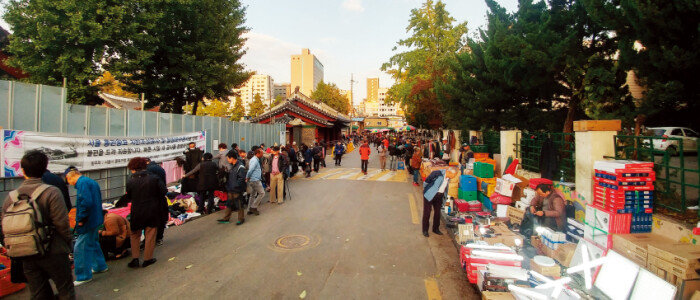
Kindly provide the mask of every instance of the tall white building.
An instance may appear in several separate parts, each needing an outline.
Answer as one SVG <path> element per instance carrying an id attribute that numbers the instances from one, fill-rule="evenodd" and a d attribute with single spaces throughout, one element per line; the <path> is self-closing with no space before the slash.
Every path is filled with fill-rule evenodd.
<path id="1" fill-rule="evenodd" d="M 250 77 L 241 87 L 234 89 L 234 93 L 240 96 L 242 99 L 244 107 L 248 108 L 254 99 L 255 94 L 259 94 L 263 102 L 264 103 L 269 106 L 271 104 L 274 97 L 274 82 L 271 76 L 267 75 L 257 74 Z M 235 96 L 230 97 L 232 107 L 235 103 Z"/>
<path id="2" fill-rule="evenodd" d="M 372 116 L 383 117 L 396 116 L 403 117 L 403 112 L 400 107 L 399 103 L 388 104 L 384 102 L 388 96 L 388 88 L 377 88 L 377 100 L 365 99 L 362 104 L 363 108 L 364 115 L 369 117 Z"/>
<path id="3" fill-rule="evenodd" d="M 301 93 L 309 97 L 316 88 L 316 86 L 324 79 L 324 65 L 317 59 L 315 55 L 311 54 L 309 49 L 303 48 L 301 55 L 291 55 L 291 91 L 293 94 L 297 87 L 299 88 Z"/>

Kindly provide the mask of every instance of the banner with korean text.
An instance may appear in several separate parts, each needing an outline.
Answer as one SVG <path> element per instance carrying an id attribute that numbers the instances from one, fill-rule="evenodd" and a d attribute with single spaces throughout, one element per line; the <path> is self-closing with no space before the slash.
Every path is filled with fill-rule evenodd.
<path id="1" fill-rule="evenodd" d="M 58 134 L 13 130 L 2 130 L 3 137 L 0 152 L 0 165 L 2 169 L 1 177 L 11 177 L 22 176 L 20 161 L 25 152 L 32 150 L 38 150 L 44 152 L 49 158 L 49 171 L 56 173 L 61 173 L 69 166 L 74 166 L 81 170 L 92 170 L 125 167 L 132 157 L 147 157 L 156 162 L 171 160 L 179 156 L 183 156 L 183 152 L 191 141 L 199 148 L 206 152 L 206 131 L 201 131 L 169 136 L 145 137 L 106 137 L 84 136 L 69 136 Z"/>

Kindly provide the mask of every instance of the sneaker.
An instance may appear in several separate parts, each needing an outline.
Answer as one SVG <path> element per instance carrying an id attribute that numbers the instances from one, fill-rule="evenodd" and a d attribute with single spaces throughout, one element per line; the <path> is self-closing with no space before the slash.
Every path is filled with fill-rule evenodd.
<path id="1" fill-rule="evenodd" d="M 238 225 L 242 225 L 244 223 L 244 219 L 243 221 L 239 221 L 235 224 Z"/>
<path id="2" fill-rule="evenodd" d="M 77 280 L 73 282 L 74 286 L 78 286 L 86 283 L 92 281 L 92 277 L 91 279 L 83 280 L 84 281 L 79 281 Z"/>
<path id="3" fill-rule="evenodd" d="M 142 265 L 142 268 L 144 268 L 149 266 L 155 263 L 156 263 L 157 260 L 154 258 L 153 258 L 149 260 L 145 260 Z"/>
<path id="4" fill-rule="evenodd" d="M 229 221 L 230 220 L 220 219 L 216 221 L 220 224 L 228 224 L 231 222 Z"/>
<path id="5" fill-rule="evenodd" d="M 98 274 L 107 272 L 109 269 L 108 267 L 100 271 L 98 271 L 92 270 L 93 275 L 94 274 Z"/>
<path id="6" fill-rule="evenodd" d="M 415 186 L 419 186 L 419 184 L 414 182 L 413 185 Z"/>
<path id="7" fill-rule="evenodd" d="M 136 268 L 140 267 L 140 263 L 138 258 L 134 258 L 128 265 L 129 268 Z"/>
<path id="8" fill-rule="evenodd" d="M 163 244 L 163 240 L 157 240 L 156 242 L 156 246 L 162 246 Z"/>

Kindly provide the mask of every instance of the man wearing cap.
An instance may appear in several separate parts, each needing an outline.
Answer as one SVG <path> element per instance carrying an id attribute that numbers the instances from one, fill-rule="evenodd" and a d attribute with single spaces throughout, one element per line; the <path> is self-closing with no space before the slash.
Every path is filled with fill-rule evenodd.
<path id="1" fill-rule="evenodd" d="M 75 286 L 91 281 L 93 273 L 102 273 L 108 270 L 99 242 L 98 228 L 103 224 L 102 204 L 102 200 L 100 188 L 97 182 L 92 179 L 82 175 L 76 168 L 68 168 L 64 174 L 68 184 L 75 186 L 77 192 L 76 199 L 76 222 L 75 231 L 78 235 L 74 248 L 74 260 L 76 280 L 74 283 Z"/>

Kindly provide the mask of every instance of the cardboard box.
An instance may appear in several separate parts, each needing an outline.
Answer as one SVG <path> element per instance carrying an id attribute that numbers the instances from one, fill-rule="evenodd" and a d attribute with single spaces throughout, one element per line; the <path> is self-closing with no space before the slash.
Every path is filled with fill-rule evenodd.
<path id="1" fill-rule="evenodd" d="M 653 256 L 656 267 L 660 267 L 666 263 L 664 269 L 668 272 L 672 272 L 684 279 L 691 279 L 700 278 L 699 270 L 700 272 L 700 246 L 681 243 L 673 243 L 669 244 L 652 244 L 648 245 L 648 262 L 650 264 Z"/>
<path id="2" fill-rule="evenodd" d="M 481 299 L 484 300 L 515 300 L 515 297 L 509 292 L 497 292 L 485 291 L 481 293 L 482 295 Z"/>
<path id="3" fill-rule="evenodd" d="M 551 257 L 558 261 L 562 265 L 566 267 L 570 267 L 577 245 L 578 244 L 572 243 L 561 244 L 556 250 L 553 250 L 550 257 Z M 544 247 L 548 249 L 550 248 Z"/>
<path id="4" fill-rule="evenodd" d="M 507 210 L 507 215 L 510 219 L 511 224 L 521 224 L 524 218 L 525 212 L 525 211 L 512 206 L 509 206 Z"/>
<path id="5" fill-rule="evenodd" d="M 515 183 L 512 182 L 501 178 L 497 178 L 496 181 L 495 192 L 496 192 L 504 196 L 512 197 L 513 192 L 515 187 Z"/>
<path id="6" fill-rule="evenodd" d="M 530 269 L 539 273 L 546 276 L 555 277 L 561 277 L 561 269 L 559 265 L 555 264 L 554 266 L 548 267 L 542 266 L 538 264 L 533 260 L 535 259 L 531 259 L 530 262 Z"/>
<path id="7" fill-rule="evenodd" d="M 613 235 L 613 247 L 612 249 L 643 267 L 647 265 L 648 245 L 660 245 L 673 243 L 673 241 L 665 237 L 653 234 L 646 233 L 644 234 L 619 234 Z"/>

